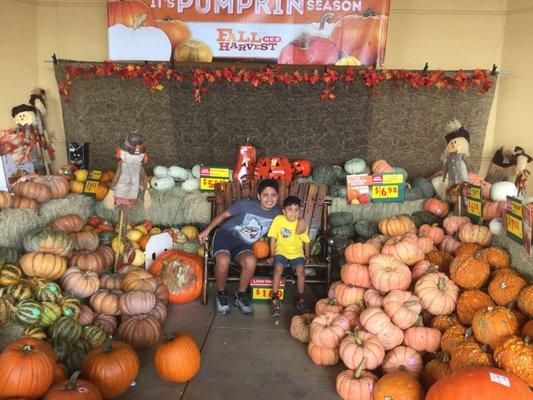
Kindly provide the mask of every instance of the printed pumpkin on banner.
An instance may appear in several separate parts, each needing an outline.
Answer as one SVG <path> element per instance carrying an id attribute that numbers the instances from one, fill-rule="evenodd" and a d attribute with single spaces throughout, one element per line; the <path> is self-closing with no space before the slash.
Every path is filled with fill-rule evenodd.
<path id="1" fill-rule="evenodd" d="M 110 60 L 137 60 L 168 61 L 171 57 L 176 62 L 209 62 L 213 59 L 227 58 L 238 59 L 258 59 L 276 61 L 280 64 L 353 65 L 381 65 L 384 56 L 390 0 L 271 0 L 267 1 L 219 0 L 192 1 L 178 0 L 108 0 L 109 56 Z"/>

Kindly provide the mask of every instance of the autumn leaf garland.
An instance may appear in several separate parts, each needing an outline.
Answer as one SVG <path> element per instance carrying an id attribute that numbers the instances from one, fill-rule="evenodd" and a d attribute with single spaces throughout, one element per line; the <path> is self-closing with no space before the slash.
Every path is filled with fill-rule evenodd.
<path id="1" fill-rule="evenodd" d="M 379 95 L 378 87 L 381 83 L 388 82 L 409 84 L 414 89 L 423 87 L 450 90 L 455 88 L 465 92 L 469 88 L 474 88 L 478 94 L 485 94 L 494 84 L 492 77 L 488 71 L 482 70 L 466 71 L 460 70 L 453 73 L 447 73 L 443 71 L 432 71 L 426 72 L 402 70 L 377 70 L 373 67 L 361 68 L 348 67 L 341 69 L 326 67 L 321 73 L 318 69 L 302 72 L 298 70 L 289 71 L 276 67 L 267 67 L 259 69 L 238 68 L 236 66 L 212 69 L 196 67 L 191 69 L 190 73 L 171 68 L 166 63 L 152 64 L 123 64 L 112 62 L 105 62 L 98 65 L 91 64 L 87 67 L 77 67 L 69 64 L 64 66 L 64 80 L 58 82 L 59 93 L 66 98 L 70 94 L 72 85 L 75 79 L 110 76 L 129 80 L 136 79 L 142 79 L 150 91 L 163 91 L 166 84 L 172 82 L 182 83 L 188 80 L 192 83 L 194 98 L 198 103 L 209 90 L 209 86 L 218 81 L 225 81 L 237 84 L 249 84 L 256 88 L 262 85 L 271 85 L 278 83 L 289 85 L 301 84 L 320 85 L 322 90 L 320 96 L 323 100 L 334 100 L 336 96 L 334 92 L 336 82 L 342 82 L 353 84 L 359 80 L 371 89 L 369 95 Z"/>

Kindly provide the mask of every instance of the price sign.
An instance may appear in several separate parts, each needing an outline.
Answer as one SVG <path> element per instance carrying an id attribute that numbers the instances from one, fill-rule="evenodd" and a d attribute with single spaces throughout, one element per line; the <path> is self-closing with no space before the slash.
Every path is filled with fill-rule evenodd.
<path id="1" fill-rule="evenodd" d="M 200 169 L 200 189 L 204 191 L 213 191 L 216 183 L 229 181 L 230 171 L 228 168 L 221 168 L 202 166 Z"/>
<path id="2" fill-rule="evenodd" d="M 272 296 L 272 288 L 261 287 L 263 288 L 255 287 L 257 288 L 252 288 L 252 299 L 255 300 L 270 300 Z M 280 288 L 278 294 L 279 292 L 279 297 L 282 301 L 283 300 L 284 296 L 284 289 Z"/>
<path id="3" fill-rule="evenodd" d="M 101 177 L 101 171 L 97 170 L 93 170 L 89 172 L 87 180 L 85 184 L 84 190 L 83 193 L 86 194 L 95 196 L 99 183 L 99 181 Z"/>
<path id="4" fill-rule="evenodd" d="M 507 203 L 505 219 L 507 234 L 507 236 L 516 242 L 520 244 L 524 244 L 524 232 L 523 227 L 522 206 L 522 202 L 518 199 L 513 197 L 507 196 Z"/>
<path id="5" fill-rule="evenodd" d="M 374 185 L 372 189 L 372 198 L 375 199 L 387 199 L 394 198 L 394 199 L 398 198 L 399 194 L 399 190 L 398 185 Z"/>
<path id="6" fill-rule="evenodd" d="M 213 191 L 214 189 L 214 185 L 217 183 L 222 182 L 226 182 L 229 180 L 227 179 L 222 178 L 206 177 L 201 177 L 200 180 L 200 190 Z"/>

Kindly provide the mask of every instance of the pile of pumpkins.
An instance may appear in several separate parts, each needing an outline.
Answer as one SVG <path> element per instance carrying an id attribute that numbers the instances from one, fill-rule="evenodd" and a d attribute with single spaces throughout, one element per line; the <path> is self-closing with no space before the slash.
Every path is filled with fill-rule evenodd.
<path id="1" fill-rule="evenodd" d="M 65 197 L 69 192 L 69 184 L 67 180 L 60 176 L 49 175 L 45 176 L 36 176 L 29 178 L 23 178 L 26 180 L 20 180 L 13 185 L 13 194 L 6 191 L 0 191 L 0 209 L 19 208 L 28 209 L 37 212 L 39 205 L 47 202 L 52 199 L 60 199 Z"/>
<path id="2" fill-rule="evenodd" d="M 342 360 L 348 369 L 338 376 L 336 387 L 340 398 L 357 400 L 399 398 L 418 400 L 424 398 L 424 388 L 429 391 L 426 399 L 436 400 L 445 387 L 453 386 L 472 368 L 490 368 L 526 389 L 523 393 L 515 388 L 502 398 L 523 398 L 533 384 L 533 348 L 526 339 L 533 334 L 533 285 L 527 283 L 511 265 L 511 258 L 507 250 L 491 245 L 492 235 L 487 227 L 473 224 L 465 217 L 448 215 L 448 204 L 435 199 L 428 199 L 424 208 L 439 218 L 440 223 L 416 225 L 414 220 L 406 215 L 383 219 L 378 223 L 379 233 L 365 242 L 349 244 L 345 251 L 346 264 L 340 270 L 341 280 L 332 284 L 327 297 L 316 302 L 315 313 L 293 317 L 290 330 L 293 337 L 308 344 L 308 354 L 317 365 L 333 365 Z M 465 398 L 475 398 L 478 383 L 473 381 Z"/>

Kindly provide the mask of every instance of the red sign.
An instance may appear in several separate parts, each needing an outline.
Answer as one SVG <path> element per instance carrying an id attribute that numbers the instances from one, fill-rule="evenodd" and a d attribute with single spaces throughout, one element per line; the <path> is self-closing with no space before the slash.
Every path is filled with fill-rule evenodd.
<path id="1" fill-rule="evenodd" d="M 214 58 L 229 58 L 275 60 L 278 64 L 363 65 L 383 64 L 390 5 L 390 0 L 108 0 L 108 22 L 109 56 L 110 60 L 132 60 L 167 61 L 172 58 L 177 62 L 210 62 Z"/>

